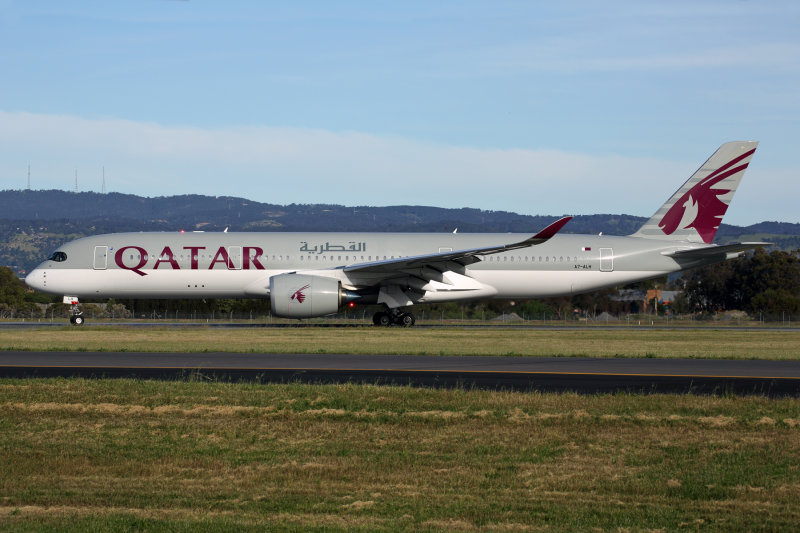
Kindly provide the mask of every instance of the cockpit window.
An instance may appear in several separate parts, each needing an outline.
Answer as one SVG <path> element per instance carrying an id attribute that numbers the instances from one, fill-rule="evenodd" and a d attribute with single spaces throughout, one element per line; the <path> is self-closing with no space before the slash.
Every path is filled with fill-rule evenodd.
<path id="1" fill-rule="evenodd" d="M 47 260 L 58 262 L 61 262 L 66 261 L 67 257 L 66 253 L 61 251 L 56 251 L 47 258 Z"/>

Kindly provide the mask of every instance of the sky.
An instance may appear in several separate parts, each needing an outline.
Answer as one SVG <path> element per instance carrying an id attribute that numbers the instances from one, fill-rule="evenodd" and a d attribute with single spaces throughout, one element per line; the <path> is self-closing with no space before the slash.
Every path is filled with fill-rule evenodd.
<path id="1" fill-rule="evenodd" d="M 79 191 L 100 191 L 105 174 L 106 190 L 152 197 L 191 194 L 235 196 L 276 204 L 421 205 L 502 210 L 535 215 L 622 213 L 649 217 L 724 141 L 762 141 L 724 221 L 743 226 L 767 220 L 800 223 L 800 160 L 796 143 L 800 138 L 800 1 L 555 2 L 515 1 L 294 1 L 142 0 L 122 2 L 94 1 L 0 0 L 0 189 L 26 189 L 30 164 L 31 188 L 73 190 L 77 173 Z"/>

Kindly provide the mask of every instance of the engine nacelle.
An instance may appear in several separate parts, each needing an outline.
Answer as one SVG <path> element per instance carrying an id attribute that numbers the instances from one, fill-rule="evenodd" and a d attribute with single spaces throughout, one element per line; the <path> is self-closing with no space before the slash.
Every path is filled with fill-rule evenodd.
<path id="1" fill-rule="evenodd" d="M 290 318 L 307 318 L 323 316 L 337 312 L 342 305 L 350 299 L 347 291 L 342 290 L 340 280 L 326 277 L 290 273 L 277 275 L 270 278 L 270 298 L 273 315 Z"/>

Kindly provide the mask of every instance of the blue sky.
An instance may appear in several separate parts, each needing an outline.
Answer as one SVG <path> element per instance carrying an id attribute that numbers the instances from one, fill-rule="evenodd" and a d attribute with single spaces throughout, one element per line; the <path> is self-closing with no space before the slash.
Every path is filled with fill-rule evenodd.
<path id="1" fill-rule="evenodd" d="M 77 169 L 80 190 L 100 190 L 104 166 L 108 190 L 152 196 L 190 193 L 241 196 L 272 203 L 338 203 L 348 205 L 428 205 L 514 211 L 529 214 L 629 213 L 648 217 L 723 141 L 756 139 L 762 141 L 725 221 L 744 225 L 765 220 L 798 222 L 800 99 L 800 2 L 699 2 L 363 1 L 359 2 L 177 1 L 81 2 L 0 0 L 0 189 L 24 189 L 29 162 L 33 189 L 72 189 Z"/>

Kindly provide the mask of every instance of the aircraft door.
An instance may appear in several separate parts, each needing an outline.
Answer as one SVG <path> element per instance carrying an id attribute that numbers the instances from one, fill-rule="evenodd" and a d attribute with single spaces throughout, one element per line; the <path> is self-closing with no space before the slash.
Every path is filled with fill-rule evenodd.
<path id="1" fill-rule="evenodd" d="M 93 268 L 96 270 L 104 270 L 107 268 L 107 264 L 108 246 L 94 246 L 94 255 Z"/>
<path id="2" fill-rule="evenodd" d="M 242 246 L 228 246 L 229 265 L 229 269 L 234 270 L 241 270 L 243 261 L 242 250 Z"/>
<path id="3" fill-rule="evenodd" d="M 600 272 L 609 272 L 613 271 L 613 248 L 600 248 Z"/>

